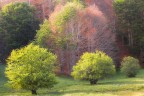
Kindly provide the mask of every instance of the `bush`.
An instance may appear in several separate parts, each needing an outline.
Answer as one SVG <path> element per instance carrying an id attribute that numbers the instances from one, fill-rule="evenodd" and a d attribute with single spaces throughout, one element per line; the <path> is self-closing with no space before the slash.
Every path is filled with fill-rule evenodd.
<path id="1" fill-rule="evenodd" d="M 91 84 L 96 84 L 98 80 L 98 79 L 111 75 L 115 73 L 115 65 L 114 67 L 113 61 L 109 56 L 104 53 L 100 51 L 96 51 L 96 53 L 89 53 L 87 52 L 83 54 L 78 62 L 73 68 L 73 72 L 70 74 L 76 79 L 84 79 L 89 80 Z"/>
<path id="2" fill-rule="evenodd" d="M 49 52 L 45 49 L 38 46 L 36 46 L 32 44 L 31 44 L 27 46 L 18 50 L 13 50 L 10 56 L 7 60 L 7 65 L 5 73 L 8 78 L 9 79 L 8 84 L 9 85 L 13 88 L 18 89 L 24 89 L 31 90 L 32 94 L 36 94 L 36 90 L 38 90 L 38 88 L 49 88 L 53 87 L 54 83 L 55 85 L 56 83 L 54 72 L 54 65 L 56 60 L 56 56 L 50 52 Z"/>
<path id="3" fill-rule="evenodd" d="M 130 56 L 127 57 L 126 57 L 122 60 L 121 67 L 121 71 L 127 75 L 125 76 L 131 77 L 135 77 L 138 72 L 140 68 L 138 59 L 136 59 Z"/>

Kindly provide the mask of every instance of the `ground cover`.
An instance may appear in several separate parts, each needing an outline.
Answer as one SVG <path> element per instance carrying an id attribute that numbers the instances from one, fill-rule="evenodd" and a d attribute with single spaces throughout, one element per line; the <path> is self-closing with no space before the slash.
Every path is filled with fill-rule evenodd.
<path id="1" fill-rule="evenodd" d="M 103 79 L 104 80 L 99 80 L 97 85 L 90 85 L 89 82 L 85 81 L 73 80 L 73 78 L 65 76 L 57 76 L 57 81 L 60 82 L 51 89 L 39 89 L 38 91 L 38 95 L 41 96 L 144 96 L 144 69 L 141 69 L 139 74 L 134 78 L 129 78 L 124 75 L 121 73 L 120 72 L 113 76 L 114 77 Z M 5 79 L 4 71 L 5 67 L 4 65 L 0 65 L 0 96 L 31 96 L 31 92 L 26 90 L 16 90 L 9 88 L 5 85 L 7 81 L 6 77 Z"/>

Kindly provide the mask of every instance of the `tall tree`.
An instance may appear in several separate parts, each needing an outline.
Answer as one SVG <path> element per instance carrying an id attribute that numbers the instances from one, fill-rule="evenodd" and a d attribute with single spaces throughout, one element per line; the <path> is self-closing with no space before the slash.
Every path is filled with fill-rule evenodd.
<path id="1" fill-rule="evenodd" d="M 0 56 L 1 61 L 5 60 L 5 59 L 8 55 L 12 49 L 15 49 L 23 46 L 28 44 L 34 37 L 36 33 L 36 29 L 38 29 L 38 25 L 39 23 L 37 19 L 35 18 L 34 13 L 34 8 L 26 3 L 10 3 L 2 8 L 0 15 L 0 36 L 2 36 L 2 38 L 0 50 L 1 58 Z M 3 45 L 4 43 L 5 45 L 5 46 Z M 3 46 L 5 47 L 2 47 Z"/>
<path id="2" fill-rule="evenodd" d="M 133 49 L 138 52 L 139 51 L 144 47 L 144 19 L 144 0 L 115 0 L 114 4 L 114 8 L 116 12 L 116 15 L 118 20 L 117 25 L 118 23 L 118 30 L 121 34 L 122 32 L 123 37 L 126 37 L 128 40 L 128 45 Z"/>

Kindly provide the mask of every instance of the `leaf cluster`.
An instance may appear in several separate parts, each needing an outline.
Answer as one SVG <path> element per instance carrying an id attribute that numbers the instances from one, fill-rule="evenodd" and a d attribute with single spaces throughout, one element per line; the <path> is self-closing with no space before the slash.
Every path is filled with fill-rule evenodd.
<path id="1" fill-rule="evenodd" d="M 128 37 L 127 34 L 129 34 L 131 31 L 132 36 L 131 39 L 135 42 L 133 43 L 135 44 L 131 45 L 135 47 L 135 50 L 140 49 L 144 47 L 143 43 L 144 41 L 143 39 L 144 35 L 144 13 L 143 15 L 144 9 L 144 0 L 115 0 L 113 5 L 116 13 L 117 19 L 118 30 L 117 30 L 120 34 Z"/>
<path id="2" fill-rule="evenodd" d="M 103 78 L 107 76 L 111 75 L 115 73 L 115 67 L 113 61 L 109 56 L 104 53 L 100 51 L 96 51 L 95 53 L 89 53 L 87 52 L 83 54 L 78 62 L 73 68 L 73 72 L 70 74 L 76 79 L 85 79 L 89 80 L 94 79 L 98 79 Z"/>
<path id="3" fill-rule="evenodd" d="M 62 10 L 57 13 L 55 17 L 55 20 L 51 22 L 52 26 L 56 26 L 56 31 L 58 32 L 62 32 L 65 25 L 67 21 L 73 18 L 76 14 L 79 9 L 83 8 L 83 7 L 80 3 L 74 2 L 68 2 L 62 9 Z"/>
<path id="4" fill-rule="evenodd" d="M 36 90 L 39 88 L 51 88 L 56 82 L 54 72 L 54 65 L 56 62 L 56 56 L 50 52 L 47 51 L 47 49 L 41 48 L 38 46 L 31 44 L 27 46 L 20 49 L 14 50 L 13 50 L 11 54 L 7 60 L 7 65 L 5 73 L 9 80 L 8 83 L 12 88 L 19 89 L 35 90 Z"/>
<path id="5" fill-rule="evenodd" d="M 0 53 L 7 56 L 4 56 L 0 57 L 0 59 L 5 59 L 13 49 L 19 48 L 26 45 L 32 40 L 33 40 L 36 33 L 36 29 L 38 29 L 38 25 L 39 23 L 35 16 L 34 15 L 35 10 L 34 7 L 31 6 L 26 3 L 9 3 L 11 4 L 6 5 L 3 7 L 2 7 L 0 15 L 0 37 L 3 37 L 1 42 L 2 46 L 0 49 L 1 51 Z M 5 47 L 5 48 L 3 47 L 4 45 Z"/>
<path id="6" fill-rule="evenodd" d="M 126 57 L 122 60 L 121 66 L 121 70 L 126 76 L 131 77 L 135 77 L 139 70 L 140 69 L 139 60 L 134 58 L 130 56 Z"/>

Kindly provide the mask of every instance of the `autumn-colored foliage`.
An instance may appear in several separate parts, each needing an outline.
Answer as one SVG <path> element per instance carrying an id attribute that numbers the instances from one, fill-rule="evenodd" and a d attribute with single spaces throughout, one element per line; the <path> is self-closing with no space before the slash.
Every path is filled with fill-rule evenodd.
<path id="1" fill-rule="evenodd" d="M 57 38 L 58 44 L 62 44 L 61 45 L 56 47 L 55 53 L 58 55 L 60 67 L 60 72 L 67 74 L 69 74 L 71 72 L 72 68 L 73 65 L 77 62 L 79 58 L 83 53 L 87 51 L 89 52 L 93 52 L 97 49 L 98 49 L 105 52 L 114 59 L 115 62 L 117 62 L 119 58 L 115 58 L 118 56 L 118 49 L 116 46 L 115 37 L 115 33 L 113 33 L 113 22 L 111 22 L 112 15 L 104 13 L 105 11 L 106 10 L 102 10 L 102 6 L 98 5 L 95 2 L 96 1 L 90 1 L 93 2 L 95 3 L 94 4 L 90 4 L 90 3 L 91 2 L 86 2 L 85 8 L 83 8 L 77 9 L 75 6 L 74 8 L 74 3 L 72 3 L 60 4 L 56 6 L 54 12 L 49 16 L 49 20 L 51 27 L 51 29 L 55 37 Z M 107 8 L 112 8 L 106 3 L 104 7 Z M 73 9 L 68 10 L 69 7 L 73 7 Z M 104 2 L 103 0 L 98 3 L 99 4 Z M 78 11 L 75 11 L 75 7 L 77 10 Z M 111 12 L 111 9 L 110 11 L 108 10 L 108 12 Z M 115 66 L 118 67 L 118 66 L 119 65 Z M 48 45 L 49 46 L 50 42 Z"/>
<path id="2" fill-rule="evenodd" d="M 54 50 L 54 51 L 58 56 L 60 67 L 60 72 L 63 73 L 68 74 L 72 71 L 72 66 L 76 63 L 82 54 L 87 51 L 89 52 L 93 52 L 97 49 L 102 51 L 104 52 L 114 59 L 114 63 L 116 63 L 116 67 L 118 68 L 119 67 L 118 62 L 120 60 L 119 53 L 120 55 L 119 50 L 116 39 L 115 26 L 115 15 L 113 10 L 112 5 L 113 0 L 59 0 L 61 2 L 56 2 L 57 0 L 23 0 L 26 2 L 35 6 L 36 8 L 36 16 L 42 20 L 47 19 L 49 19 L 48 20 L 50 24 L 50 29 L 52 32 L 52 38 L 50 38 L 43 44 L 47 44 L 47 47 L 55 45 Z M 67 5 L 69 8 L 67 1 L 77 1 L 82 3 L 84 7 L 79 9 L 75 8 L 69 10 L 67 11 L 72 11 L 72 15 L 68 14 L 65 14 L 65 16 L 58 15 L 62 13 L 63 13 L 63 11 Z M 57 22 L 60 24 L 56 24 L 57 20 L 64 20 L 64 22 Z M 14 1 L 13 2 L 18 1 L 16 0 L 6 0 L 10 2 Z"/>

